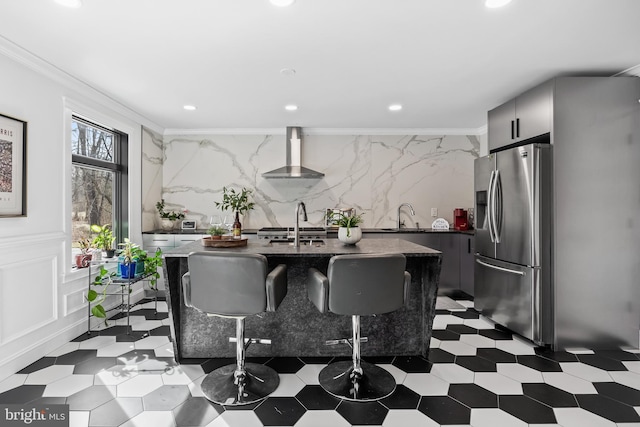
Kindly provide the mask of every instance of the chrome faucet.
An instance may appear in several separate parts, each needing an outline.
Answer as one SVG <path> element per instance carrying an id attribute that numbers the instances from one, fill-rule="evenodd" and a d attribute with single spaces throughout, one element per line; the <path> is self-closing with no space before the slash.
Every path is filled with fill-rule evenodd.
<path id="1" fill-rule="evenodd" d="M 404 205 L 405 206 L 409 207 L 411 215 L 414 216 L 415 214 L 415 212 L 411 204 L 407 203 L 403 203 L 398 207 L 397 214 L 397 228 L 400 229 L 403 224 L 402 222 L 401 224 L 400 215 L 401 209 Z"/>
<path id="2" fill-rule="evenodd" d="M 308 220 L 307 216 L 306 207 L 304 203 L 302 202 L 298 202 L 296 206 L 295 212 L 296 222 L 295 220 L 294 239 L 294 247 L 300 247 L 299 226 L 299 220 L 300 208 L 302 208 L 303 217 L 303 221 L 307 221 Z"/>

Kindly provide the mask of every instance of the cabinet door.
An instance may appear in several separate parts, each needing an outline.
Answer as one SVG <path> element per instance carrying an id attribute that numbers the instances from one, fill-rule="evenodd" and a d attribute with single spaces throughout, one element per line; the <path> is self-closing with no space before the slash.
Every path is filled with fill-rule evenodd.
<path id="1" fill-rule="evenodd" d="M 143 234 L 143 249 L 150 252 L 155 252 L 156 249 L 159 248 L 163 249 L 174 248 L 175 242 L 174 235 L 168 234 Z"/>
<path id="2" fill-rule="evenodd" d="M 517 97 L 515 101 L 516 125 L 516 140 L 521 141 L 547 133 L 551 131 L 553 80 L 552 80 L 533 88 Z"/>
<path id="3" fill-rule="evenodd" d="M 511 144 L 515 141 L 515 123 L 516 115 L 515 100 L 511 100 L 493 109 L 488 112 L 488 138 L 489 150 L 493 150 Z"/>
<path id="4" fill-rule="evenodd" d="M 460 289 L 460 259 L 458 239 L 459 234 L 451 233 L 444 233 L 440 235 L 440 247 L 439 249 L 442 253 L 442 262 L 440 280 L 439 292 L 447 294 L 451 291 L 455 291 Z"/>
<path id="5" fill-rule="evenodd" d="M 202 239 L 203 235 L 197 234 L 182 234 L 178 235 L 175 235 L 175 247 L 179 247 L 183 245 L 197 241 L 199 241 Z"/>
<path id="6" fill-rule="evenodd" d="M 464 234 L 458 235 L 459 239 L 460 263 L 460 290 L 471 296 L 474 296 L 474 268 L 475 236 Z"/>

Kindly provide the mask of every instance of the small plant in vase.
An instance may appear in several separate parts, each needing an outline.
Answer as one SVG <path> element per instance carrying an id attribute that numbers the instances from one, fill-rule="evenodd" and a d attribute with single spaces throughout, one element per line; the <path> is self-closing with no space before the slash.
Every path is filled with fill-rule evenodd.
<path id="1" fill-rule="evenodd" d="M 90 251 L 92 247 L 91 246 L 91 241 L 86 238 L 78 241 L 78 245 L 80 249 L 81 253 L 75 256 L 75 261 L 76 267 L 80 268 L 84 268 L 88 267 L 92 259 L 92 255 Z"/>
<path id="2" fill-rule="evenodd" d="M 234 237 L 239 239 L 241 236 L 241 224 L 239 218 L 239 216 L 250 210 L 252 210 L 255 204 L 254 202 L 249 202 L 249 197 L 252 193 L 252 190 L 244 188 L 237 192 L 235 189 L 227 189 L 227 187 L 223 187 L 223 198 L 222 202 L 215 202 L 215 206 L 222 211 L 230 210 L 235 213 L 235 219 L 233 225 L 232 233 Z"/>
<path id="3" fill-rule="evenodd" d="M 221 240 L 222 236 L 226 233 L 226 229 L 219 226 L 212 226 L 207 230 L 207 234 L 209 234 L 210 235 L 212 240 Z"/>
<path id="4" fill-rule="evenodd" d="M 184 219 L 185 215 L 183 212 L 165 211 L 165 200 L 161 198 L 161 201 L 156 203 L 156 209 L 157 209 L 161 219 L 161 225 L 164 230 L 171 230 L 175 226 L 175 221 L 179 220 Z"/>
<path id="5" fill-rule="evenodd" d="M 107 258 L 112 258 L 115 254 L 115 249 L 113 248 L 113 244 L 115 240 L 110 224 L 102 225 L 102 226 L 95 224 L 91 225 L 91 232 L 97 233 L 92 242 L 93 246 L 105 252 Z"/>
<path id="6" fill-rule="evenodd" d="M 362 231 L 359 226 L 363 221 L 362 214 L 345 215 L 344 213 L 338 212 L 328 212 L 328 219 L 339 227 L 338 234 L 338 239 L 344 243 L 351 245 L 354 245 L 362 239 Z"/>
<path id="7" fill-rule="evenodd" d="M 118 267 L 122 278 L 131 278 L 135 277 L 136 269 L 136 258 L 138 246 L 127 238 L 125 238 L 125 242 L 118 245 L 123 247 L 122 248 L 118 258 L 119 263 Z"/>

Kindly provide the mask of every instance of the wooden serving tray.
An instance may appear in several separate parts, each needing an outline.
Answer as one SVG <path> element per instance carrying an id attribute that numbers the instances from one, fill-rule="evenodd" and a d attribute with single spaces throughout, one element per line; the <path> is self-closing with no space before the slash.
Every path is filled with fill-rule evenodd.
<path id="1" fill-rule="evenodd" d="M 225 248 L 242 247 L 247 246 L 248 238 L 235 239 L 231 236 L 222 236 L 222 239 L 218 240 L 215 240 L 210 237 L 203 237 L 201 240 L 203 247 Z"/>

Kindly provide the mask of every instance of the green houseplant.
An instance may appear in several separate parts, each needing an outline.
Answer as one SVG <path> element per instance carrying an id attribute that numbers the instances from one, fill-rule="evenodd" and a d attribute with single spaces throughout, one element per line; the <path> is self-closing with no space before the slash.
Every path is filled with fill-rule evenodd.
<path id="1" fill-rule="evenodd" d="M 161 224 L 163 229 L 168 230 L 173 229 L 175 221 L 179 220 L 184 219 L 185 215 L 183 212 L 169 211 L 165 211 L 165 199 L 160 199 L 162 200 L 156 203 L 156 208 L 158 212 L 161 219 Z"/>
<path id="2" fill-rule="evenodd" d="M 119 271 L 122 278 L 131 278 L 135 277 L 136 269 L 136 255 L 139 255 L 138 249 L 138 245 L 132 242 L 126 237 L 124 243 L 120 243 L 119 246 L 122 246 L 118 259 L 119 263 Z"/>
<path id="3" fill-rule="evenodd" d="M 343 212 L 327 212 L 328 219 L 339 227 L 338 234 L 338 239 L 344 243 L 351 245 L 355 244 L 362 239 L 362 232 L 359 226 L 363 221 L 362 214 L 345 215 Z"/>
<path id="4" fill-rule="evenodd" d="M 222 236 L 228 231 L 224 228 L 219 226 L 212 226 L 207 230 L 207 234 L 211 235 L 211 238 L 215 240 L 220 240 Z"/>
<path id="5" fill-rule="evenodd" d="M 144 268 L 143 274 L 148 278 L 150 289 L 156 290 L 157 281 L 160 277 L 158 270 L 162 265 L 162 250 L 158 248 L 153 256 L 150 256 L 145 253 Z"/>
<path id="6" fill-rule="evenodd" d="M 75 263 L 77 268 L 87 268 L 92 259 L 92 254 L 90 253 L 91 247 L 91 241 L 85 238 L 78 241 L 78 246 L 81 252 L 80 254 L 76 254 L 75 259 Z"/>
<path id="7" fill-rule="evenodd" d="M 249 201 L 249 196 L 254 192 L 250 189 L 242 188 L 239 192 L 231 188 L 223 187 L 223 197 L 222 202 L 215 202 L 215 206 L 219 209 L 224 211 L 229 210 L 235 212 L 235 219 L 233 227 L 233 236 L 239 238 L 241 234 L 241 224 L 239 220 L 239 216 L 254 208 L 255 203 Z"/>
<path id="8" fill-rule="evenodd" d="M 91 231 L 97 234 L 92 241 L 93 246 L 106 252 L 106 257 L 111 258 L 114 256 L 115 252 L 113 245 L 115 238 L 111 229 L 111 224 L 102 225 L 92 224 L 91 227 Z"/>
<path id="9" fill-rule="evenodd" d="M 116 272 L 107 270 L 102 264 L 92 283 L 93 286 L 101 286 L 102 290 L 101 293 L 91 288 L 85 298 L 90 303 L 94 304 L 91 308 L 91 314 L 98 318 L 106 318 L 106 311 L 102 305 L 106 299 L 106 295 L 108 287 L 112 283 L 112 279 L 116 276 Z M 104 324 L 108 326 L 106 319 Z"/>

